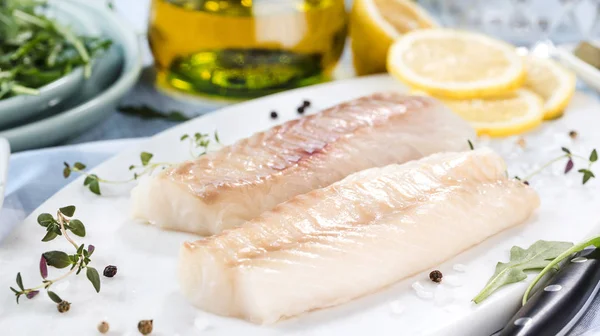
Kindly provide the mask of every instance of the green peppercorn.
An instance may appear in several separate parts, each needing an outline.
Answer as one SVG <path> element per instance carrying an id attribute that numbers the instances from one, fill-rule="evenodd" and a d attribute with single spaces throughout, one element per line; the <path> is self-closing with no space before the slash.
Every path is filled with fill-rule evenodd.
<path id="1" fill-rule="evenodd" d="M 152 332 L 153 328 L 153 320 L 140 320 L 138 324 L 138 329 L 141 334 L 146 335 L 150 334 Z"/>
<path id="2" fill-rule="evenodd" d="M 70 303 L 66 301 L 61 301 L 61 302 L 57 304 L 57 308 L 60 313 L 63 313 L 69 311 L 70 307 Z"/>

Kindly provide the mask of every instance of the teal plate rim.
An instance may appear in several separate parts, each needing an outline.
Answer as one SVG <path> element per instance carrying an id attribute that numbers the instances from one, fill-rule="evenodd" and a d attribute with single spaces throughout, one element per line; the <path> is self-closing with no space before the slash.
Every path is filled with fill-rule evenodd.
<path id="1" fill-rule="evenodd" d="M 137 35 L 134 29 L 115 13 L 101 3 L 93 3 L 83 0 L 60 0 L 64 3 L 70 3 L 77 6 L 82 6 L 93 12 L 95 17 L 101 17 L 98 21 L 103 20 L 105 25 L 109 25 L 118 32 L 120 39 L 116 42 L 123 48 L 123 71 L 112 85 L 98 95 L 83 103 L 55 115 L 37 121 L 0 132 L 0 137 L 4 137 L 10 142 L 13 152 L 22 150 L 42 147 L 53 144 L 79 133 L 100 121 L 105 116 L 114 112 L 114 108 L 102 108 L 103 106 L 114 104 L 128 92 L 136 83 L 142 68 L 142 59 L 141 50 Z"/>

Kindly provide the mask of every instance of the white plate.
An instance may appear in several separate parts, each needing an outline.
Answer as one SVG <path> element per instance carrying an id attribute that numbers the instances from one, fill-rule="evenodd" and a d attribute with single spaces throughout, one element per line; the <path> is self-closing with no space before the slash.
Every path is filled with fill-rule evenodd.
<path id="1" fill-rule="evenodd" d="M 299 334 L 322 335 L 488 335 L 501 327 L 515 310 L 526 283 L 508 286 L 477 307 L 469 301 L 482 287 L 493 272 L 496 262 L 507 259 L 509 249 L 514 245 L 527 246 L 539 239 L 578 241 L 595 229 L 597 224 L 598 182 L 593 180 L 583 187 L 576 172 L 563 176 L 562 167 L 558 165 L 530 182 L 541 194 L 542 207 L 535 217 L 523 225 L 495 236 L 438 267 L 447 276 L 455 276 L 453 288 L 449 282 L 435 287 L 424 272 L 376 293 L 341 306 L 314 312 L 269 326 L 256 326 L 243 321 L 215 316 L 191 307 L 179 292 L 175 272 L 178 250 L 182 241 L 196 239 L 192 235 L 163 231 L 128 219 L 129 204 L 128 191 L 130 187 L 103 187 L 104 197 L 95 196 L 83 187 L 81 178 L 66 187 L 46 202 L 19 226 L 0 246 L 0 294 L 0 330 L 6 335 L 29 335 L 42 331 L 46 334 L 90 335 L 101 320 L 107 320 L 115 334 L 137 333 L 135 324 L 142 319 L 154 319 L 156 335 L 280 335 Z M 381 90 L 404 90 L 386 74 L 304 88 L 228 107 L 171 129 L 111 159 L 94 170 L 101 178 L 124 179 L 131 177 L 127 167 L 137 162 L 140 151 L 149 151 L 155 154 L 155 160 L 173 162 L 188 158 L 188 146 L 178 140 L 182 134 L 218 130 L 223 142 L 229 143 L 275 124 L 268 116 L 273 109 L 279 112 L 279 122 L 297 117 L 295 110 L 303 99 L 310 99 L 316 109 Z M 78 206 L 76 216 L 87 225 L 87 237 L 76 241 L 97 246 L 91 264 L 101 270 L 108 264 L 118 265 L 119 273 L 112 279 L 102 277 L 102 291 L 97 295 L 83 275 L 73 276 L 52 288 L 72 304 L 71 311 L 63 315 L 58 314 L 54 305 L 44 294 L 16 305 L 8 287 L 13 286 L 16 273 L 20 271 L 27 287 L 39 283 L 38 260 L 42 252 L 54 249 L 68 249 L 69 245 L 59 238 L 48 244 L 39 242 L 45 232 L 35 221 L 40 212 L 55 212 L 58 208 L 71 204 Z M 577 93 L 565 118 L 548 123 L 526 137 L 528 149 L 522 150 L 515 144 L 516 137 L 499 141 L 479 140 L 478 146 L 488 143 L 506 157 L 511 175 L 533 170 L 535 165 L 561 154 L 560 147 L 565 145 L 577 153 L 589 154 L 593 145 L 599 145 L 600 104 L 593 98 Z M 417 297 L 410 286 L 416 281 L 433 290 L 435 298 L 427 300 Z M 573 141 L 567 136 L 570 129 L 579 131 L 579 140 Z M 463 273 L 453 270 L 454 264 L 465 264 L 467 270 Z M 61 179 L 61 172 L 57 170 L 55 175 L 46 177 Z M 52 270 L 51 278 L 62 273 Z M 430 246 L 431 253 L 436 253 L 436 246 Z"/>

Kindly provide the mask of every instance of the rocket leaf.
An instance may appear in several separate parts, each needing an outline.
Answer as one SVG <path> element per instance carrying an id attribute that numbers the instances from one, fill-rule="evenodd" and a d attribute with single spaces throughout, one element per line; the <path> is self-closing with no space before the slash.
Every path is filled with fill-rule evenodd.
<path id="1" fill-rule="evenodd" d="M 512 247 L 510 253 L 510 261 L 507 263 L 498 262 L 495 272 L 481 292 L 472 300 L 476 303 L 480 303 L 501 287 L 505 285 L 518 282 L 526 279 L 527 275 L 526 271 L 531 271 L 542 270 L 552 262 L 557 257 L 570 248 L 574 244 L 567 242 L 549 241 L 539 240 L 526 249 L 516 246 Z"/>
<path id="2" fill-rule="evenodd" d="M 597 236 L 571 247 L 563 252 L 555 258 L 536 276 L 527 289 L 523 297 L 522 301 L 523 305 L 525 304 L 531 291 L 543 276 L 549 271 L 556 266 L 562 261 L 573 254 L 579 252 L 583 250 L 589 246 L 593 246 L 600 249 L 600 236 Z"/>

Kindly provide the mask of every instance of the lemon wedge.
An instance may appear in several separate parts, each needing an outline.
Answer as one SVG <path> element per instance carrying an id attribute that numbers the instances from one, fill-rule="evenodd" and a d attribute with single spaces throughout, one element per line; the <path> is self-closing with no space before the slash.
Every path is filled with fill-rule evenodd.
<path id="1" fill-rule="evenodd" d="M 525 87 L 541 96 L 544 101 L 544 119 L 548 120 L 560 117 L 574 94 L 576 86 L 576 78 L 574 74 L 557 63 L 553 60 L 531 56 L 525 57 L 527 72 L 527 78 L 525 83 Z"/>
<path id="2" fill-rule="evenodd" d="M 448 108 L 469 122 L 476 130 L 478 135 L 499 136 L 507 136 L 519 134 L 530 130 L 540 125 L 544 117 L 544 104 L 542 98 L 533 92 L 527 89 L 520 89 L 500 96 L 477 99 L 470 99 L 460 100 L 441 98 L 440 99 Z"/>
<path id="3" fill-rule="evenodd" d="M 353 54 L 353 65 L 358 76 L 386 71 L 386 59 L 388 50 L 393 41 L 404 33 L 421 28 L 428 28 L 436 26 L 434 19 L 425 11 L 411 0 L 355 0 L 350 16 L 351 49 Z"/>
<path id="4" fill-rule="evenodd" d="M 476 33 L 447 29 L 427 29 L 409 32 L 395 41 L 388 51 L 387 69 L 393 76 L 412 87 L 429 93 L 433 95 L 459 99 L 479 98 L 504 94 L 522 86 L 526 76 L 524 61 L 516 52 L 513 46 L 487 36 Z"/>

